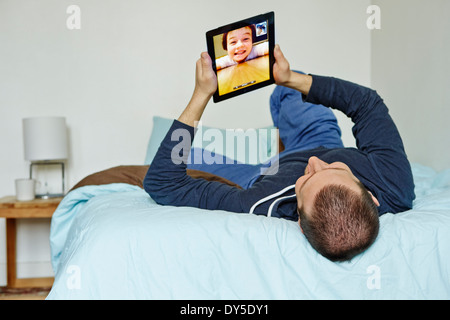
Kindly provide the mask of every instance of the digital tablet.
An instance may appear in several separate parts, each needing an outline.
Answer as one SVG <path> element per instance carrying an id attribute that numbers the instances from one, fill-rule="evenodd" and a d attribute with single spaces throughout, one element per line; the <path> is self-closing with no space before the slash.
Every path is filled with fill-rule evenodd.
<path id="1" fill-rule="evenodd" d="M 273 54 L 275 42 L 274 35 L 274 12 L 269 12 L 223 26 L 213 30 L 208 31 L 206 35 L 208 52 L 212 60 L 213 68 L 216 73 L 218 82 L 218 87 L 213 97 L 214 103 L 261 88 L 270 84 L 274 83 L 272 68 L 274 63 L 274 58 Z"/>

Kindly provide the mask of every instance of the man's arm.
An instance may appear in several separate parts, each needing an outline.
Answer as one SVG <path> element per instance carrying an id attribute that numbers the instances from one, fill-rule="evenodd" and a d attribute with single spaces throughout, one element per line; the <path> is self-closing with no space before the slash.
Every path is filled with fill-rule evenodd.
<path id="1" fill-rule="evenodd" d="M 377 176 L 383 183 L 378 187 L 384 192 L 383 199 L 395 213 L 411 209 L 414 198 L 414 183 L 410 164 L 408 160 L 400 134 L 382 98 L 372 89 L 350 82 L 330 77 L 313 76 L 313 85 L 306 99 L 309 102 L 326 106 L 339 110 L 351 118 L 354 125 L 352 129 L 358 149 L 366 154 L 372 165 L 372 172 L 364 174 Z"/>
<path id="2" fill-rule="evenodd" d="M 276 83 L 300 91 L 305 97 L 306 101 L 316 104 L 320 104 L 331 108 L 338 109 L 351 118 L 354 123 L 353 131 L 358 149 L 367 154 L 373 166 L 374 174 L 379 176 L 385 183 L 384 190 L 390 206 L 398 211 L 402 211 L 411 207 L 414 197 L 414 185 L 410 165 L 406 155 L 401 137 L 383 101 L 375 91 L 353 83 L 335 78 L 305 75 L 290 71 L 289 64 L 277 46 L 274 52 L 277 61 L 273 68 Z"/>
<path id="3" fill-rule="evenodd" d="M 211 60 L 206 51 L 196 63 L 196 82 L 194 91 L 191 99 L 179 118 L 172 125 L 161 144 L 143 182 L 144 188 L 151 197 L 159 204 L 178 206 L 187 206 L 215 210 L 225 210 L 235 212 L 243 212 L 240 198 L 241 190 L 217 181 L 207 181 L 203 179 L 194 179 L 187 175 L 187 161 L 194 136 L 195 128 L 202 115 L 207 104 L 217 88 L 217 80 L 213 70 Z"/>
<path id="4" fill-rule="evenodd" d="M 212 63 L 211 59 L 207 53 L 203 52 L 196 64 L 196 82 L 194 91 L 192 97 L 187 106 L 178 119 L 181 122 L 190 126 L 195 127 L 202 115 L 206 106 L 217 88 L 217 79 L 212 67 Z"/>

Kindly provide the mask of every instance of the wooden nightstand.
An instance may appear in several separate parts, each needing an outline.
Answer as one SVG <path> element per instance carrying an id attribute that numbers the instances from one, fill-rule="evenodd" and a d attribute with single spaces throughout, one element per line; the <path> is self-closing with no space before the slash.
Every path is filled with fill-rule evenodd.
<path id="1" fill-rule="evenodd" d="M 0 218 L 6 218 L 6 235 L 7 257 L 7 286 L 11 288 L 40 287 L 51 287 L 55 278 L 52 277 L 44 278 L 24 278 L 18 279 L 16 269 L 16 219 L 39 218 L 51 218 L 62 198 L 42 199 L 36 199 L 29 201 L 17 201 L 13 195 L 8 197 L 0 198 Z"/>

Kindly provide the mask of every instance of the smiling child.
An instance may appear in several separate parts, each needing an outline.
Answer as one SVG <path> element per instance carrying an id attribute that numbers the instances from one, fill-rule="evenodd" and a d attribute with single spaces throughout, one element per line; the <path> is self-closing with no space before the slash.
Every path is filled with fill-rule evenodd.
<path id="1" fill-rule="evenodd" d="M 228 55 L 216 60 L 216 66 L 218 70 L 250 60 L 266 54 L 268 54 L 268 43 L 266 42 L 253 46 L 256 39 L 256 29 L 254 25 L 248 26 L 233 30 L 224 34 L 222 43 L 223 49 L 227 51 Z"/>

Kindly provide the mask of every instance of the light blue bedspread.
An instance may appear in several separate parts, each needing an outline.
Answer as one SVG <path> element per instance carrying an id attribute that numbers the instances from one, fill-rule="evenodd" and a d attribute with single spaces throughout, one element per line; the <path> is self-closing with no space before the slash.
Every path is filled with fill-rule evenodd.
<path id="1" fill-rule="evenodd" d="M 141 189 L 127 184 L 116 184 L 82 187 L 68 194 L 53 216 L 51 234 L 52 263 L 56 274 L 55 283 L 47 299 L 450 299 L 450 170 L 439 173 L 421 165 L 413 165 L 417 199 L 412 210 L 396 215 L 388 214 L 381 216 L 381 227 L 378 239 L 370 249 L 349 262 L 332 263 L 315 252 L 305 239 L 296 223 L 275 218 L 183 207 L 159 206 Z"/>

